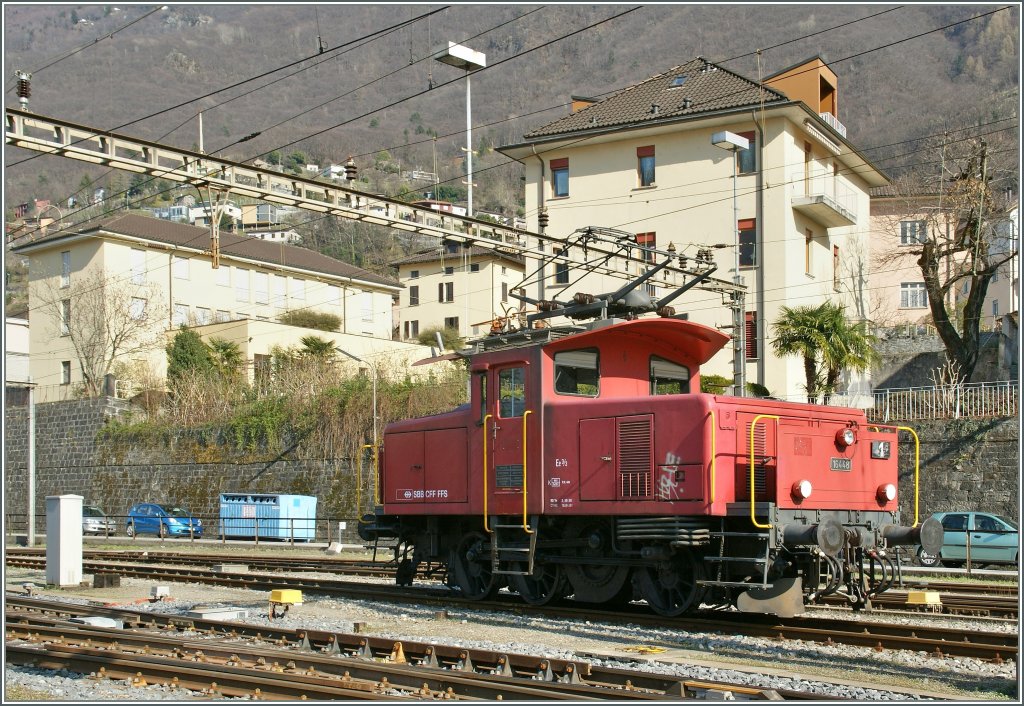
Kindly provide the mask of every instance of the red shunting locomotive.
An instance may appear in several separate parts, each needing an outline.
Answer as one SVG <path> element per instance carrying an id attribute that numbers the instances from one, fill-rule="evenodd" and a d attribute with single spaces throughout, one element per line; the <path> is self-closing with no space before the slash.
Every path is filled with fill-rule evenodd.
<path id="1" fill-rule="evenodd" d="M 942 528 L 933 519 L 917 523 L 902 525 L 897 500 L 897 429 L 868 423 L 863 410 L 700 393 L 700 367 L 730 340 L 720 331 L 676 317 L 599 321 L 588 327 L 544 328 L 488 337 L 466 353 L 471 375 L 470 402 L 451 412 L 389 424 L 378 461 L 379 507 L 359 523 L 364 540 L 393 539 L 402 558 L 397 582 L 409 584 L 420 561 L 446 562 L 449 583 L 474 600 L 487 598 L 504 586 L 535 605 L 569 596 L 593 604 L 614 604 L 642 598 L 659 614 L 678 615 L 705 604 L 787 616 L 802 612 L 804 604 L 827 594 L 843 593 L 854 607 L 869 605 L 870 597 L 888 588 L 893 575 L 892 546 L 921 544 L 928 552 L 942 545 Z"/>

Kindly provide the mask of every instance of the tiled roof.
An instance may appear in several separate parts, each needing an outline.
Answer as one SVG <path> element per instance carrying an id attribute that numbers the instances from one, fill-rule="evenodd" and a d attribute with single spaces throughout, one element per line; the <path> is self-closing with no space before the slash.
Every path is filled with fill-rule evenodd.
<path id="1" fill-rule="evenodd" d="M 222 256 L 243 258 L 274 265 L 284 266 L 394 287 L 401 285 L 395 280 L 377 275 L 306 248 L 220 232 L 220 249 Z M 54 232 L 18 248 L 28 248 L 82 234 L 95 234 L 101 232 L 124 235 L 166 244 L 198 249 L 209 249 L 210 229 L 129 213 L 104 220 L 88 223 L 74 231 L 65 230 Z"/>
<path id="2" fill-rule="evenodd" d="M 769 105 L 789 100 L 782 92 L 765 87 L 699 57 L 621 91 L 592 105 L 537 129 L 524 136 L 528 139 L 624 125 L 651 122 L 749 106 Z M 685 77 L 680 86 L 672 86 L 676 79 Z"/>
<path id="3" fill-rule="evenodd" d="M 392 266 L 421 263 L 434 262 L 445 260 L 461 259 L 461 252 L 441 254 L 438 248 L 433 248 L 391 262 Z M 470 259 L 489 257 L 503 259 L 516 264 L 523 264 L 525 260 L 520 256 L 478 246 L 472 246 L 469 255 Z"/>

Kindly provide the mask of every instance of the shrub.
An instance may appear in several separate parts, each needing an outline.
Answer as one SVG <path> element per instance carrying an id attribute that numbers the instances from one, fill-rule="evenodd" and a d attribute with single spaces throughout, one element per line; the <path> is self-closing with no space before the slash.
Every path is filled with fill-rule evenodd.
<path id="1" fill-rule="evenodd" d="M 417 338 L 418 342 L 423 345 L 432 346 L 436 345 L 436 338 L 435 333 L 440 331 L 442 341 L 446 351 L 455 351 L 460 350 L 463 346 L 463 340 L 459 335 L 458 330 L 454 328 L 435 326 L 421 331 Z"/>
<path id="2" fill-rule="evenodd" d="M 324 331 L 335 332 L 340 331 L 341 319 L 337 315 L 306 309 L 286 311 L 277 317 L 280 322 L 288 325 L 315 329 Z"/>
<path id="3" fill-rule="evenodd" d="M 701 392 L 711 394 L 724 394 L 733 384 L 733 379 L 720 375 L 708 374 L 706 375 L 702 374 L 700 378 Z"/>

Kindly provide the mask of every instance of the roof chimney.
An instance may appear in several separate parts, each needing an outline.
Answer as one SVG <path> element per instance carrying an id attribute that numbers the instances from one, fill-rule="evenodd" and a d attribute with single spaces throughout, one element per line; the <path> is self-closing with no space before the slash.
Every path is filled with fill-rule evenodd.
<path id="1" fill-rule="evenodd" d="M 650 111 L 652 115 L 658 115 L 660 112 L 660 105 L 656 103 L 655 103 L 651 105 L 651 111 Z"/>
<path id="2" fill-rule="evenodd" d="M 571 97 L 571 104 L 572 112 L 574 113 L 584 109 L 598 102 L 598 99 L 573 95 Z"/>

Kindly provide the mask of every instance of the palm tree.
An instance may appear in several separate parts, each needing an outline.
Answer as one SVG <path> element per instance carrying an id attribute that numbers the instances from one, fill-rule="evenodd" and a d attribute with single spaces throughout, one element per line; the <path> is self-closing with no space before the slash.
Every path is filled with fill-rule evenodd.
<path id="1" fill-rule="evenodd" d="M 300 354 L 307 357 L 324 360 L 333 358 L 335 354 L 334 342 L 323 339 L 315 335 L 308 335 L 300 339 L 302 346 Z"/>
<path id="2" fill-rule="evenodd" d="M 842 371 L 848 369 L 859 371 L 867 370 L 878 357 L 873 347 L 875 337 L 866 332 L 866 323 L 851 324 L 846 320 L 844 307 L 827 301 L 817 306 L 782 307 L 782 315 L 773 325 L 776 337 L 771 343 L 777 355 L 799 355 L 803 357 L 808 402 L 816 403 L 819 392 L 824 394 L 826 403 L 835 389 Z"/>
<path id="3" fill-rule="evenodd" d="M 770 342 L 776 354 L 781 356 L 798 355 L 802 356 L 806 382 L 805 388 L 810 403 L 816 402 L 820 379 L 817 362 L 818 352 L 824 347 L 825 341 L 821 319 L 820 307 L 805 306 L 793 308 L 782 306 L 781 315 L 773 325 L 775 338 Z"/>
<path id="4" fill-rule="evenodd" d="M 221 338 L 214 337 L 209 340 L 208 345 L 214 365 L 223 380 L 233 380 L 237 378 L 241 370 L 242 362 L 242 355 L 238 344 Z"/>
<path id="5" fill-rule="evenodd" d="M 844 369 L 859 372 L 867 371 L 879 357 L 874 348 L 877 338 L 868 332 L 866 321 L 852 324 L 846 319 L 844 307 L 826 302 L 823 306 L 823 322 L 827 325 L 826 345 L 822 350 L 822 362 L 825 369 L 825 376 L 823 388 L 824 400 L 827 405 L 830 395 L 835 393 L 839 378 Z"/>

